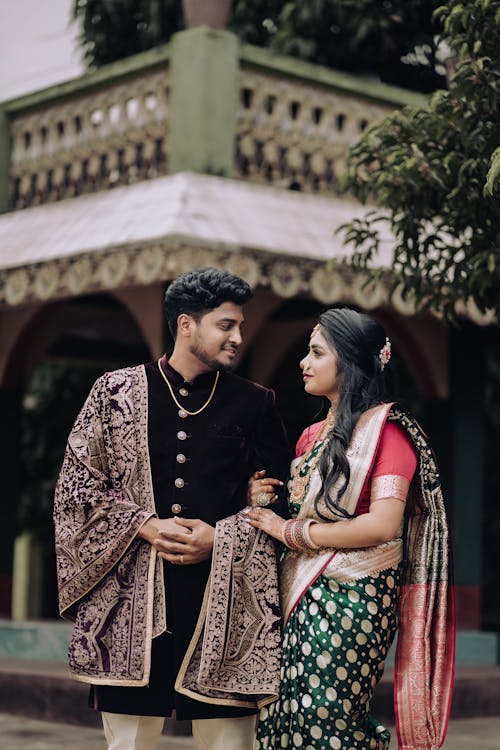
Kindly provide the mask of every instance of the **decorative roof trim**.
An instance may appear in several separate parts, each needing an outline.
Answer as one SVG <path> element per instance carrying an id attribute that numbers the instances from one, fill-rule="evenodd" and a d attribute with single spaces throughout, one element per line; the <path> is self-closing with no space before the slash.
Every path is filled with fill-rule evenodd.
<path id="1" fill-rule="evenodd" d="M 119 288 L 134 286 L 145 286 L 162 281 L 167 282 L 184 272 L 197 267 L 214 266 L 236 273 L 247 281 L 251 287 L 268 287 L 281 298 L 290 298 L 300 295 L 312 298 L 325 305 L 340 303 L 353 304 L 366 311 L 388 306 L 405 317 L 418 313 L 414 300 L 397 289 L 389 296 L 390 282 L 389 273 L 375 281 L 362 272 L 355 273 L 346 267 L 329 268 L 323 260 L 298 258 L 293 261 L 290 257 L 253 250 L 229 250 L 166 240 L 147 244 L 117 247 L 99 253 L 93 252 L 0 270 L 0 310 L 37 303 L 102 292 L 112 292 Z M 478 325 L 490 325 L 496 320 L 491 312 L 484 314 L 470 301 L 460 312 Z"/>
<path id="2" fill-rule="evenodd" d="M 229 270 L 245 278 L 253 288 L 260 286 L 268 287 L 280 297 L 289 298 L 299 295 L 310 296 L 325 304 L 343 301 L 352 302 L 367 310 L 388 303 L 386 286 L 381 282 L 364 287 L 365 279 L 346 270 L 328 270 L 323 261 L 307 259 L 292 260 L 286 257 L 255 251 L 238 252 L 191 245 L 180 242 L 165 241 L 137 246 L 118 247 L 98 253 L 91 252 L 68 258 L 59 258 L 35 264 L 0 270 L 0 309 L 100 292 L 112 292 L 119 288 L 168 281 L 190 268 L 212 265 Z M 400 312 L 411 315 L 414 310 L 401 300 Z"/>

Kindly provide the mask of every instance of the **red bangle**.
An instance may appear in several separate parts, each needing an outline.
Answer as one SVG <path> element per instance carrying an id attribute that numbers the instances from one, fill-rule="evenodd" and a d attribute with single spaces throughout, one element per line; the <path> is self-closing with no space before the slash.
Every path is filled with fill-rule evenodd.
<path id="1" fill-rule="evenodd" d="M 309 531 L 310 525 L 316 522 L 311 519 L 290 519 L 285 522 L 283 533 L 285 545 L 294 551 L 307 552 L 319 549 L 318 545 L 314 544 L 310 538 Z"/>

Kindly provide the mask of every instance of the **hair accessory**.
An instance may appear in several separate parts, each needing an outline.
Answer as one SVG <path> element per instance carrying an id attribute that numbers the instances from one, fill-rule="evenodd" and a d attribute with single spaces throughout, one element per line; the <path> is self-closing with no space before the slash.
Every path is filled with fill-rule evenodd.
<path id="1" fill-rule="evenodd" d="M 384 345 L 381 349 L 379 353 L 379 357 L 381 365 L 381 370 L 383 371 L 385 367 L 391 358 L 391 343 L 388 337 L 386 337 L 386 341 Z"/>

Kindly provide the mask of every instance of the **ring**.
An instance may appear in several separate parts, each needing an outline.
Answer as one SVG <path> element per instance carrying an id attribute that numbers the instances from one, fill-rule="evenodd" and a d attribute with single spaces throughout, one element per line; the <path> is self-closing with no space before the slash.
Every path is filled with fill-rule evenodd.
<path id="1" fill-rule="evenodd" d="M 183 562 L 183 554 L 181 554 L 180 557 L 180 563 L 182 566 Z"/>
<path id="2" fill-rule="evenodd" d="M 265 507 L 269 505 L 271 502 L 272 497 L 269 493 L 263 492 L 262 492 L 257 495 L 256 501 L 257 505 L 261 507 Z"/>

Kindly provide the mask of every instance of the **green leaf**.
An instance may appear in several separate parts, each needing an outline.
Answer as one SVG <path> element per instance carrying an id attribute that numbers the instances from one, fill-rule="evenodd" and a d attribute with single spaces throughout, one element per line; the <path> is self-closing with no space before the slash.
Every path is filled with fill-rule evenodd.
<path id="1" fill-rule="evenodd" d="M 487 174 L 483 193 L 485 197 L 488 196 L 492 197 L 494 194 L 500 174 L 500 146 L 492 154 L 490 167 Z"/>

